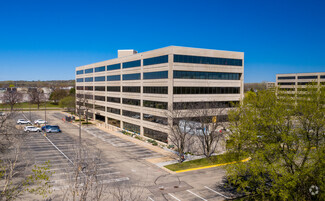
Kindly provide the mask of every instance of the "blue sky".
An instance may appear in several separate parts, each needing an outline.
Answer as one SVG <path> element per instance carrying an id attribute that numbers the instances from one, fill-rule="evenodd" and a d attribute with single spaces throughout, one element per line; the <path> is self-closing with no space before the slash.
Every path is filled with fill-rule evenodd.
<path id="1" fill-rule="evenodd" d="M 0 1 L 0 80 L 37 80 L 74 79 L 76 66 L 102 61 L 117 57 L 117 49 L 133 49 L 142 52 L 173 45 L 245 52 L 245 82 L 275 81 L 275 74 L 280 73 L 309 72 L 325 72 L 325 67 L 325 21 L 325 0 L 311 1 L 297 0 L 293 1 L 279 0 L 266 1 L 232 0 L 202 0 L 198 1 L 186 0 L 175 0 L 125 1 L 121 0 L 107 1 L 90 0 L 86 1 L 36 0 L 22 1 Z"/>

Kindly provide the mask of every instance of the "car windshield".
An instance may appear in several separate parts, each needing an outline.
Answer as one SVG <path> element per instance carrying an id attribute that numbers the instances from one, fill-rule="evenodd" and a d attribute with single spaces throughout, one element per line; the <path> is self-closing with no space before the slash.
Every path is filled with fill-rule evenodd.
<path id="1" fill-rule="evenodd" d="M 59 129 L 59 127 L 57 126 L 51 126 L 51 128 L 55 129 Z"/>

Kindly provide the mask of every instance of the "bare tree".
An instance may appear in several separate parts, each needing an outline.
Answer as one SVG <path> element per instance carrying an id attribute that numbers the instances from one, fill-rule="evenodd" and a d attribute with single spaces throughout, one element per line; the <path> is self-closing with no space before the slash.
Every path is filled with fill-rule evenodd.
<path id="1" fill-rule="evenodd" d="M 227 119 L 226 110 L 229 106 L 222 103 L 198 103 L 192 107 L 195 114 L 195 119 L 198 123 L 195 129 L 195 134 L 199 140 L 203 154 L 208 158 L 215 152 L 217 147 L 220 146 L 219 141 L 224 138 L 224 134 L 223 129 L 225 128 L 225 124 Z"/>
<path id="2" fill-rule="evenodd" d="M 144 193 L 145 188 L 144 186 L 146 185 L 139 183 L 136 182 L 132 185 L 129 180 L 125 182 L 115 183 L 109 186 L 108 190 L 109 194 L 108 196 L 109 200 L 124 201 L 141 201 L 146 200 Z"/>
<path id="3" fill-rule="evenodd" d="M 175 146 L 177 153 L 177 159 L 180 163 L 184 161 L 184 156 L 185 152 L 189 151 L 192 144 L 193 144 L 193 140 L 192 139 L 194 135 L 193 134 L 194 122 L 190 119 L 192 112 L 189 110 L 179 110 L 179 108 L 174 108 L 173 110 L 170 106 L 167 114 L 166 114 L 169 120 L 168 126 L 169 128 L 169 142 L 173 145 Z"/>
<path id="4" fill-rule="evenodd" d="M 15 105 L 20 102 L 22 101 L 22 95 L 21 93 L 16 91 L 11 90 L 9 91 L 4 92 L 4 93 L 2 97 L 2 101 L 10 106 L 10 111 L 13 112 L 14 106 Z"/>
<path id="5" fill-rule="evenodd" d="M 38 87 L 39 88 L 33 88 L 29 91 L 28 95 L 29 94 L 30 99 L 31 103 L 36 104 L 37 104 L 38 110 L 39 108 L 41 103 L 45 101 L 46 99 L 45 95 L 42 89 Z"/>

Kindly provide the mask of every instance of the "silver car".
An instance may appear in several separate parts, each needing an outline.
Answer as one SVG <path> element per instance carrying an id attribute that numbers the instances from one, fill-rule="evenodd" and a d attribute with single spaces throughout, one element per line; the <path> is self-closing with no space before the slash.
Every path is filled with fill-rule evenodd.
<path id="1" fill-rule="evenodd" d="M 27 132 L 41 132 L 41 129 L 37 127 L 31 126 L 26 126 L 25 128 L 24 126 L 24 131 Z"/>

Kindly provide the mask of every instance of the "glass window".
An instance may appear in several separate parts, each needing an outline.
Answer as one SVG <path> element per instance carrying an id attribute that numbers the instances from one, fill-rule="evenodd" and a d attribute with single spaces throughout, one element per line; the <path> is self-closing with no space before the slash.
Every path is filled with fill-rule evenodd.
<path id="1" fill-rule="evenodd" d="M 93 100 L 93 95 L 86 94 L 85 97 L 87 99 Z"/>
<path id="2" fill-rule="evenodd" d="M 93 91 L 93 86 L 85 86 L 85 90 L 89 91 Z"/>
<path id="3" fill-rule="evenodd" d="M 105 66 L 100 66 L 102 67 L 97 67 L 95 68 L 95 72 L 101 72 L 105 71 Z"/>
<path id="4" fill-rule="evenodd" d="M 241 74 L 242 73 L 228 73 L 210 72 L 205 72 L 187 71 L 173 71 L 173 75 L 175 79 L 207 79 L 226 80 L 240 80 Z"/>
<path id="5" fill-rule="evenodd" d="M 240 59 L 231 59 L 225 58 L 207 57 L 196 56 L 180 55 L 174 55 L 174 62 L 181 63 L 188 63 L 205 64 L 224 65 L 238 66 L 242 66 L 242 60 Z"/>
<path id="6" fill-rule="evenodd" d="M 318 78 L 317 75 L 315 76 L 298 76 L 298 79 L 317 79 Z"/>
<path id="7" fill-rule="evenodd" d="M 174 94 L 239 94 L 240 92 L 240 88 L 238 87 L 174 87 L 173 92 L 174 90 Z"/>
<path id="8" fill-rule="evenodd" d="M 112 76 L 107 76 L 107 81 L 120 81 L 121 77 L 120 75 L 110 75 Z"/>
<path id="9" fill-rule="evenodd" d="M 218 108 L 229 108 L 234 107 L 239 104 L 239 101 L 213 101 L 211 102 L 174 102 L 173 105 L 173 109 L 176 110 L 197 109 L 201 109 Z"/>
<path id="10" fill-rule="evenodd" d="M 105 107 L 103 106 L 98 105 L 94 105 L 96 110 L 105 111 Z"/>
<path id="11" fill-rule="evenodd" d="M 105 76 L 101 76 L 99 77 L 95 77 L 95 82 L 105 81 Z"/>
<path id="12" fill-rule="evenodd" d="M 107 91 L 110 92 L 120 92 L 121 91 L 120 86 L 107 86 Z"/>
<path id="13" fill-rule="evenodd" d="M 82 78 L 78 78 L 77 77 L 76 82 L 83 82 L 85 80 Z"/>
<path id="14" fill-rule="evenodd" d="M 114 64 L 112 65 L 108 65 L 107 67 L 107 71 L 120 69 L 121 68 L 121 64 Z"/>
<path id="15" fill-rule="evenodd" d="M 164 55 L 164 56 L 155 57 L 146 59 L 143 59 L 143 66 L 158 64 L 164 63 L 168 63 L 168 55 Z"/>
<path id="16" fill-rule="evenodd" d="M 105 101 L 105 96 L 95 96 L 95 100 L 101 101 Z"/>
<path id="17" fill-rule="evenodd" d="M 161 109 L 167 109 L 168 105 L 168 103 L 167 102 L 151 101 L 147 100 L 143 100 L 143 106 L 146 107 Z"/>
<path id="18" fill-rule="evenodd" d="M 320 77 L 321 79 L 325 79 L 325 75 L 321 75 Z"/>
<path id="19" fill-rule="evenodd" d="M 107 123 L 109 124 L 120 128 L 120 120 L 112 119 L 114 118 L 107 117 Z"/>
<path id="20" fill-rule="evenodd" d="M 279 88 L 279 90 L 284 91 L 295 91 L 295 88 Z M 299 92 L 299 89 L 298 90 Z"/>
<path id="21" fill-rule="evenodd" d="M 126 110 L 122 110 L 122 115 L 125 116 L 137 119 L 140 119 L 140 113 Z"/>
<path id="22" fill-rule="evenodd" d="M 153 72 L 143 73 L 143 79 L 168 79 L 168 71 L 159 71 L 157 72 Z"/>
<path id="23" fill-rule="evenodd" d="M 133 99 L 123 98 L 122 101 L 123 104 L 127 104 L 131 105 L 140 106 L 140 100 L 136 99 Z"/>
<path id="24" fill-rule="evenodd" d="M 168 134 L 163 132 L 154 130 L 144 127 L 144 136 L 160 141 L 166 143 L 168 143 Z"/>
<path id="25" fill-rule="evenodd" d="M 168 94 L 168 87 L 143 87 L 143 93 L 147 93 L 160 94 Z"/>
<path id="26" fill-rule="evenodd" d="M 123 74 L 123 80 L 140 80 L 141 78 L 141 74 L 140 73 L 136 73 L 134 74 Z"/>
<path id="27" fill-rule="evenodd" d="M 80 70 L 76 71 L 76 73 L 77 75 L 84 74 L 84 70 Z"/>
<path id="28" fill-rule="evenodd" d="M 89 68 L 91 69 L 85 69 L 85 74 L 92 73 L 93 73 L 93 68 Z"/>
<path id="29" fill-rule="evenodd" d="M 278 82 L 278 85 L 295 85 L 295 82 Z"/>
<path id="30" fill-rule="evenodd" d="M 120 115 L 120 109 L 113 108 L 109 107 L 107 107 L 107 112 L 108 112 Z"/>
<path id="31" fill-rule="evenodd" d="M 281 76 L 283 77 L 278 77 L 278 80 L 293 79 L 295 79 L 295 76 Z"/>
<path id="32" fill-rule="evenodd" d="M 79 90 L 84 90 L 84 87 L 82 86 L 77 86 L 76 89 Z"/>
<path id="33" fill-rule="evenodd" d="M 107 102 L 120 103 L 120 98 L 114 97 L 107 97 Z"/>
<path id="34" fill-rule="evenodd" d="M 95 91 L 105 91 L 105 86 L 95 86 Z"/>
<path id="35" fill-rule="evenodd" d="M 138 86 L 123 86 L 123 92 L 136 93 L 140 93 L 141 88 Z"/>
<path id="36" fill-rule="evenodd" d="M 129 131 L 137 133 L 140 133 L 140 126 L 133 124 L 125 122 L 123 122 L 123 129 Z"/>
<path id="37" fill-rule="evenodd" d="M 166 117 L 162 117 L 149 114 L 143 114 L 143 120 L 146 120 L 147 121 L 156 123 L 164 125 L 168 125 L 168 119 Z"/>
<path id="38" fill-rule="evenodd" d="M 298 85 L 305 85 L 312 84 L 312 82 L 298 82 Z"/>
<path id="39" fill-rule="evenodd" d="M 85 82 L 93 82 L 93 77 L 87 77 L 89 78 L 85 78 Z"/>
<path id="40" fill-rule="evenodd" d="M 135 60 L 137 61 L 132 61 L 123 63 L 123 68 L 128 68 L 137 67 L 141 66 L 141 61 L 139 60 Z"/>

